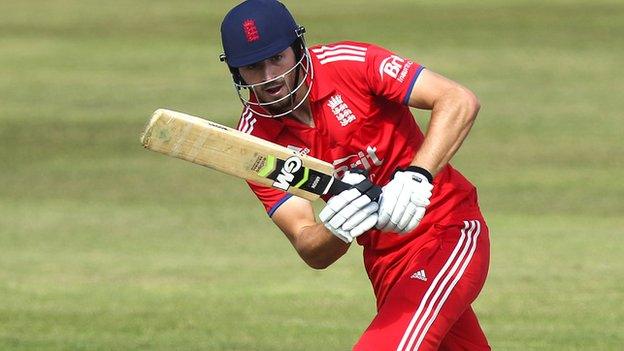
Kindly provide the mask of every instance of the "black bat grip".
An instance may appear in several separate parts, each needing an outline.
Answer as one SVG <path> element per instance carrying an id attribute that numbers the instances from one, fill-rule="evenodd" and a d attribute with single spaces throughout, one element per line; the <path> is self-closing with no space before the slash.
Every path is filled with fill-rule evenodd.
<path id="1" fill-rule="evenodd" d="M 328 194 L 333 195 L 337 195 L 342 192 L 350 189 L 354 188 L 358 189 L 361 193 L 365 194 L 373 201 L 377 201 L 382 192 L 382 188 L 372 183 L 370 180 L 366 179 L 359 183 L 355 185 L 351 185 L 340 180 L 335 178 L 333 182 L 328 191 Z"/>
<path id="2" fill-rule="evenodd" d="M 330 187 L 327 193 L 331 195 L 337 195 L 342 192 L 348 190 L 352 188 L 352 185 L 351 185 L 340 180 L 336 178 L 334 178 L 333 182 Z"/>

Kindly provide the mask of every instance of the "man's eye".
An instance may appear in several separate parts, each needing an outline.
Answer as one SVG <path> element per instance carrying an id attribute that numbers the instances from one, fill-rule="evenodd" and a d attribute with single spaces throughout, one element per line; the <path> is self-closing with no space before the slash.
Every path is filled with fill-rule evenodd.
<path id="1" fill-rule="evenodd" d="M 251 64 L 253 65 L 249 65 L 245 67 L 249 70 L 254 70 L 256 67 L 257 69 L 257 65 L 255 64 Z"/>
<path id="2" fill-rule="evenodd" d="M 273 55 L 272 60 L 275 62 L 279 61 L 284 57 L 280 54 L 279 54 L 274 56 Z"/>

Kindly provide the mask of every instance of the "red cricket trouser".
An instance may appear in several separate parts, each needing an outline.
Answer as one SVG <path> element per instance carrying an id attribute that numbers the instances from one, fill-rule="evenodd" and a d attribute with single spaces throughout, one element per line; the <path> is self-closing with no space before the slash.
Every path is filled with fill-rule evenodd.
<path id="1" fill-rule="evenodd" d="M 490 350 L 487 340 L 471 307 L 471 303 L 475 300 L 482 288 L 486 278 L 489 264 L 489 236 L 488 229 L 483 219 L 479 218 L 454 225 L 445 226 L 436 238 L 423 245 L 409 263 L 408 267 L 389 292 L 378 313 L 353 349 L 357 351 L 460 350 Z"/>

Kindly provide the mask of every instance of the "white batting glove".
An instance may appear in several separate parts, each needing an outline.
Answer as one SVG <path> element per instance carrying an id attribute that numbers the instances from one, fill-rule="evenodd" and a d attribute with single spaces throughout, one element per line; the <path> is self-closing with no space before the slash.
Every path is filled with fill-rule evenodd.
<path id="1" fill-rule="evenodd" d="M 379 217 L 376 224 L 376 228 L 387 232 L 394 232 L 402 234 L 409 232 L 415 228 L 420 222 L 424 216 L 427 207 L 430 203 L 430 198 L 432 194 L 433 185 L 431 184 L 432 176 L 428 171 L 419 167 L 411 166 L 405 169 L 397 171 L 390 182 L 384 186 L 380 201 Z"/>
<path id="2" fill-rule="evenodd" d="M 350 243 L 357 237 L 373 227 L 377 222 L 378 217 L 377 212 L 379 206 L 377 202 L 372 200 L 368 195 L 353 187 L 331 198 L 319 214 L 319 218 L 327 228 L 336 236 L 346 243 Z M 342 181 L 351 185 L 356 185 L 367 179 L 364 175 L 347 171 L 342 179 Z"/>

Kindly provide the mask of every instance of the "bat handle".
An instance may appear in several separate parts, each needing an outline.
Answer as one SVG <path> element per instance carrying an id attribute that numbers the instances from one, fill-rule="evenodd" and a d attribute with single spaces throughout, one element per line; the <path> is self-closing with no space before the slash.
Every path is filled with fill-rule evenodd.
<path id="1" fill-rule="evenodd" d="M 373 201 L 377 201 L 382 193 L 382 189 L 377 185 L 373 184 L 370 180 L 366 179 L 363 181 L 355 185 L 351 185 L 340 180 L 335 178 L 329 189 L 327 193 L 331 195 L 336 195 L 344 191 L 352 188 L 356 188 L 362 193 L 367 195 Z"/>

